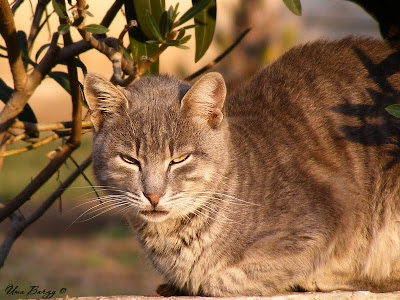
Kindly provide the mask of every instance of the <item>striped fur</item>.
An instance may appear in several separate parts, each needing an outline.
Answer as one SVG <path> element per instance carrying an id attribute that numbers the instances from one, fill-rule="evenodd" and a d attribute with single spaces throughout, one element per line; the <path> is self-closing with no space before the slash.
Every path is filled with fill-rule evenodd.
<path id="1" fill-rule="evenodd" d="M 400 290 L 400 174 L 399 121 L 384 110 L 389 104 L 400 103 L 400 57 L 381 42 L 367 39 L 349 38 L 334 42 L 320 41 L 294 48 L 269 67 L 262 70 L 225 100 L 225 85 L 221 76 L 214 73 L 207 74 L 191 88 L 187 83 L 170 76 L 148 77 L 138 80 L 121 92 L 93 73 L 86 78 L 85 91 L 98 129 L 94 135 L 94 170 L 100 184 L 119 191 L 127 202 L 124 212 L 132 228 L 154 265 L 178 294 L 217 296 L 250 295 L 267 295 L 295 290 L 328 291 L 337 289 L 383 291 Z M 163 195 L 154 209 L 144 195 L 149 193 Z M 140 164 L 127 163 L 122 154 L 136 159 Z M 177 157 L 185 158 L 181 163 L 171 163 Z M 98 110 L 109 101 L 108 109 Z M 164 211 L 157 216 L 152 210 Z M 104 100 L 104 94 L 113 95 Z"/>

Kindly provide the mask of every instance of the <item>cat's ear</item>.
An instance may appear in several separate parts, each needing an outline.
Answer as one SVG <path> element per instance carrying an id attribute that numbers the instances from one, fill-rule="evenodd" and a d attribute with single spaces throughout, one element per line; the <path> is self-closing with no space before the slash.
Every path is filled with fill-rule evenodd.
<path id="1" fill-rule="evenodd" d="M 90 110 L 90 115 L 92 123 L 96 132 L 97 132 L 101 125 L 104 120 L 105 114 L 109 113 L 113 113 L 117 112 L 122 105 L 128 108 L 128 102 L 126 98 L 123 93 L 108 80 L 102 76 L 97 74 L 92 73 L 88 73 L 85 77 L 84 84 L 84 92 L 86 100 Z"/>
<path id="2" fill-rule="evenodd" d="M 226 87 L 225 82 L 221 74 L 214 72 L 210 72 L 203 76 L 190 88 L 181 101 L 181 109 L 187 112 L 192 117 L 202 122 L 206 122 L 210 127 L 215 128 L 222 122 L 223 116 L 222 110 L 223 108 L 226 96 Z"/>

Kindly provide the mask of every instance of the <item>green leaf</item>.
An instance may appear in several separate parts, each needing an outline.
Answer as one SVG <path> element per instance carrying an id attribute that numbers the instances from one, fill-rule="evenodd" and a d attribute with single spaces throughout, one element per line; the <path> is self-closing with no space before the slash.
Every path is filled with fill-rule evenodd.
<path id="1" fill-rule="evenodd" d="M 186 49 L 190 49 L 190 48 L 184 45 L 180 45 L 176 47 L 178 48 L 188 50 Z"/>
<path id="2" fill-rule="evenodd" d="M 211 1 L 212 0 L 200 0 L 187 11 L 181 17 L 174 26 L 178 26 L 188 21 L 194 17 L 199 13 L 206 8 Z"/>
<path id="3" fill-rule="evenodd" d="M 9 99 L 10 99 L 12 94 L 14 90 L 10 87 L 0 78 L 0 101 L 1 99 L 3 103 L 7 103 Z"/>
<path id="4" fill-rule="evenodd" d="M 168 13 L 168 19 L 174 21 L 173 17 L 174 15 L 174 9 L 172 5 L 171 5 L 168 10 L 167 15 Z"/>
<path id="5" fill-rule="evenodd" d="M 178 10 L 179 6 L 179 2 L 177 3 L 176 3 L 173 13 L 173 17 L 171 18 L 175 21 L 176 18 L 179 14 Z"/>
<path id="6" fill-rule="evenodd" d="M 125 8 L 127 23 L 128 23 L 132 20 L 138 20 L 138 28 L 135 28 L 129 31 L 130 46 L 130 50 L 132 57 L 135 62 L 138 62 L 141 58 L 143 56 L 149 57 L 157 51 L 159 45 L 153 44 L 149 44 L 145 42 L 149 39 L 144 32 L 142 24 L 144 23 L 145 23 L 145 11 L 139 9 L 139 7 L 146 8 L 157 4 L 162 5 L 162 1 L 152 1 L 150 3 L 146 1 L 130 0 L 124 0 L 124 4 Z M 152 64 L 150 68 L 146 71 L 145 75 L 152 74 L 159 74 L 159 59 L 156 62 Z M 140 11 L 142 20 L 142 23 L 141 22 L 137 14 Z M 153 13 L 153 16 L 157 22 L 157 19 Z M 161 17 L 162 10 L 159 15 Z M 151 35 L 150 31 L 147 32 Z M 156 38 L 150 38 L 153 40 Z M 137 8 L 136 5 L 139 5 Z M 147 6 L 146 3 L 143 2 L 147 2 Z"/>
<path id="7" fill-rule="evenodd" d="M 63 35 L 67 33 L 67 31 L 68 33 L 70 29 L 70 25 L 68 23 L 66 24 L 60 24 L 58 28 L 58 33 L 61 35 Z"/>
<path id="8" fill-rule="evenodd" d="M 103 34 L 109 31 L 109 29 L 108 28 L 101 25 L 95 24 L 91 24 L 84 27 L 86 31 L 90 32 L 94 34 Z"/>
<path id="9" fill-rule="evenodd" d="M 90 12 L 87 10 L 85 10 L 85 14 L 90 17 L 94 17 L 94 15 Z"/>
<path id="10" fill-rule="evenodd" d="M 394 116 L 398 118 L 400 118 L 400 104 L 395 104 L 391 105 L 385 108 L 387 112 Z"/>
<path id="11" fill-rule="evenodd" d="M 301 16 L 302 12 L 302 9 L 300 0 L 283 0 L 284 3 L 290 11 L 294 14 L 298 16 Z"/>
<path id="12" fill-rule="evenodd" d="M 188 42 L 190 40 L 191 36 L 192 35 L 187 35 L 189 36 L 186 36 L 180 40 L 180 44 L 184 44 Z"/>
<path id="13" fill-rule="evenodd" d="M 196 15 L 194 19 L 195 21 L 195 37 L 196 43 L 195 62 L 197 62 L 201 59 L 208 49 L 212 41 L 215 29 L 216 21 L 217 7 L 216 0 L 212 0 L 206 7 L 206 8 Z M 192 0 L 192 2 L 195 6 L 200 1 L 198 0 Z"/>
<path id="14" fill-rule="evenodd" d="M 125 57 L 131 61 L 132 61 L 132 57 L 130 56 L 130 52 L 123 46 L 120 45 L 119 47 Z"/>
<path id="15" fill-rule="evenodd" d="M 160 24 L 161 17 L 165 9 L 165 0 L 125 0 L 125 3 L 129 1 L 133 2 L 133 6 L 135 11 L 136 19 L 138 23 L 141 30 L 148 39 L 158 40 L 158 36 L 154 34 L 154 28 L 150 28 L 150 26 L 147 15 L 147 11 L 151 15 L 155 23 L 154 27 L 156 27 L 158 32 L 158 24 Z"/>
<path id="16" fill-rule="evenodd" d="M 62 2 L 58 0 L 52 0 L 52 3 L 54 10 L 59 17 L 63 19 L 68 19 L 68 16 L 64 5 L 60 3 Z"/>
<path id="17" fill-rule="evenodd" d="M 27 104 L 24 107 L 23 111 L 18 115 L 18 119 L 21 121 L 33 123 L 37 123 L 37 119 L 31 107 Z M 39 133 L 34 133 L 29 135 L 32 137 L 39 137 Z"/>
<path id="18" fill-rule="evenodd" d="M 28 122 L 37 123 L 37 120 L 35 115 L 28 103 L 24 107 L 23 111 L 17 116 L 19 120 Z M 0 100 L 4 103 L 6 104 L 11 97 L 14 91 L 11 87 L 9 87 L 0 77 Z M 33 137 L 39 137 L 39 133 L 35 133 L 29 136 Z"/>
<path id="19" fill-rule="evenodd" d="M 74 58 L 74 61 L 77 67 L 80 68 L 81 68 L 82 71 L 85 76 L 87 73 L 87 68 L 85 64 L 78 58 Z"/>
<path id="20" fill-rule="evenodd" d="M 70 94 L 71 94 L 71 89 L 70 84 L 69 77 L 68 73 L 62 72 L 51 72 L 47 75 L 53 79 Z"/>
<path id="21" fill-rule="evenodd" d="M 84 108 L 89 109 L 85 95 L 83 92 L 84 91 L 84 87 L 82 83 L 78 82 L 78 83 L 80 87 L 80 91 L 81 95 L 82 103 L 81 103 L 83 107 L 86 107 Z"/>
<path id="22" fill-rule="evenodd" d="M 159 28 L 160 30 L 161 35 L 165 40 L 167 33 L 171 30 L 170 23 L 168 19 L 168 14 L 165 10 L 161 17 L 160 22 Z"/>
<path id="23" fill-rule="evenodd" d="M 179 40 L 181 40 L 184 36 L 186 31 L 187 30 L 184 29 L 180 30 L 176 39 Z"/>
<path id="24" fill-rule="evenodd" d="M 25 32 L 23 31 L 18 31 L 17 34 L 18 41 L 21 52 L 21 54 L 25 69 L 27 69 L 29 58 L 28 51 L 27 46 L 28 48 L 27 36 Z"/>
<path id="25" fill-rule="evenodd" d="M 146 12 L 146 23 L 152 34 L 152 35 L 156 37 L 156 40 L 163 41 L 163 38 L 159 30 L 155 20 L 148 10 Z"/>
<path id="26" fill-rule="evenodd" d="M 146 43 L 149 44 L 154 44 L 158 45 L 162 43 L 160 41 L 152 40 L 147 40 Z"/>
<path id="27" fill-rule="evenodd" d="M 166 44 L 166 45 L 171 46 L 176 46 L 180 45 L 180 42 L 176 40 L 171 40 L 173 41 L 168 41 Z"/>
<path id="28" fill-rule="evenodd" d="M 42 45 L 37 52 L 35 56 L 35 59 L 36 63 L 37 63 L 40 56 L 43 51 L 51 45 L 52 44 L 48 43 L 43 45 Z"/>
<path id="29" fill-rule="evenodd" d="M 21 52 L 22 59 L 24 63 L 25 69 L 27 68 L 28 64 L 30 64 L 34 66 L 36 66 L 36 63 L 31 60 L 28 53 L 28 45 L 26 33 L 22 31 L 18 31 L 17 34 L 19 45 Z"/>

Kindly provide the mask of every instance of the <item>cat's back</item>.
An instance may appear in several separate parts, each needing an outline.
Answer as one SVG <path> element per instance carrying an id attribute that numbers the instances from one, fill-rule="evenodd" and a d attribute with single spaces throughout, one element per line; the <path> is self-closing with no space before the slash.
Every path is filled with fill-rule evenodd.
<path id="1" fill-rule="evenodd" d="M 382 42 L 371 39 L 358 39 L 350 37 L 339 41 L 319 41 L 296 47 L 289 51 L 274 63 L 261 71 L 228 99 L 226 109 L 228 117 L 231 121 L 233 135 L 243 135 L 244 131 L 261 145 L 267 143 L 265 155 L 275 154 L 286 158 L 297 152 L 299 157 L 310 158 L 313 154 L 333 160 L 336 155 L 336 162 L 348 161 L 350 157 L 340 160 L 340 156 L 344 155 L 344 149 L 358 147 L 371 147 L 368 151 L 362 152 L 392 151 L 392 161 L 397 151 L 397 140 L 400 135 L 400 124 L 397 118 L 390 115 L 385 109 L 388 105 L 400 103 L 400 54 L 395 52 Z M 389 157 L 385 163 L 390 164 Z"/>
<path id="2" fill-rule="evenodd" d="M 300 107 L 306 109 L 312 109 L 314 105 L 321 109 L 340 103 L 346 97 L 353 101 L 360 102 L 367 102 L 363 94 L 370 89 L 392 90 L 398 92 L 400 88 L 400 54 L 393 51 L 384 42 L 367 38 L 354 38 L 350 37 L 336 41 L 329 41 L 321 40 L 294 47 L 272 64 L 259 72 L 247 83 L 233 95 L 227 105 L 228 115 L 233 116 L 248 114 L 269 115 L 275 108 L 289 112 Z"/>

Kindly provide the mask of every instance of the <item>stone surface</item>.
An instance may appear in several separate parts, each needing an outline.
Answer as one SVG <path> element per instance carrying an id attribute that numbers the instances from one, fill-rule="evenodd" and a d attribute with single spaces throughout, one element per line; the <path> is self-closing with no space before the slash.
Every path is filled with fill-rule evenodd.
<path id="1" fill-rule="evenodd" d="M 298 293 L 265 297 L 221 297 L 215 299 L 222 300 L 400 300 L 400 292 L 384 293 L 373 293 L 365 291 L 350 292 L 336 291 L 337 292 L 323 293 Z M 211 297 L 157 297 L 135 296 L 120 296 L 98 297 L 100 296 L 92 297 L 67 297 L 54 299 L 52 300 L 167 300 L 211 300 Z"/>

